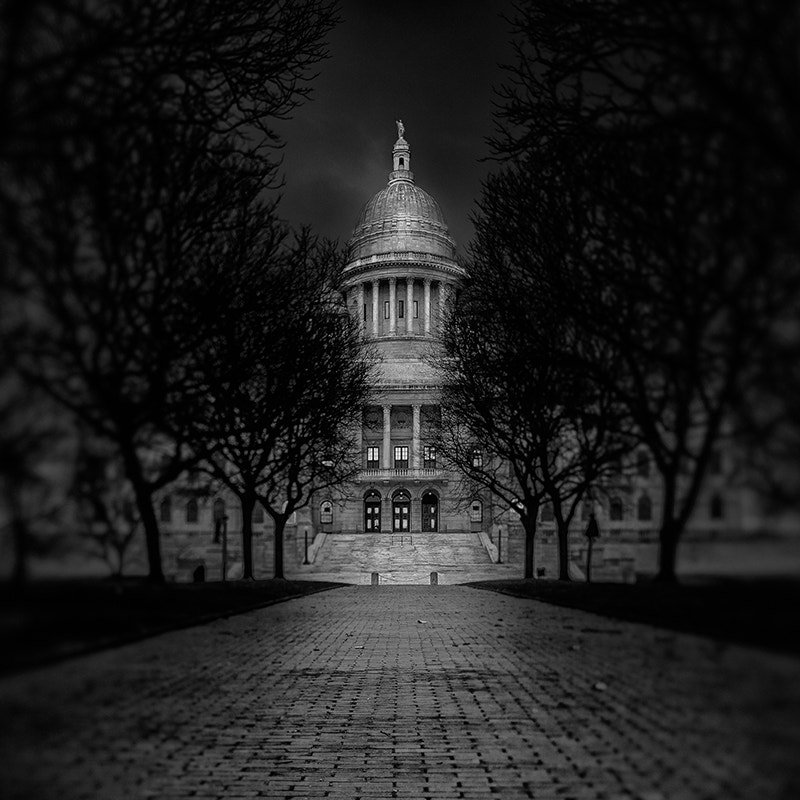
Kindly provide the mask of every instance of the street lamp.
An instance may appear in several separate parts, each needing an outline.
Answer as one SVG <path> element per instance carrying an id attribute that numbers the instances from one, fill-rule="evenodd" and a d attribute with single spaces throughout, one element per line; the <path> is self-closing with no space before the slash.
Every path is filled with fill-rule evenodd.
<path id="1" fill-rule="evenodd" d="M 502 553 L 501 549 L 502 541 L 502 527 L 498 526 L 497 557 L 497 564 L 502 563 Z"/>

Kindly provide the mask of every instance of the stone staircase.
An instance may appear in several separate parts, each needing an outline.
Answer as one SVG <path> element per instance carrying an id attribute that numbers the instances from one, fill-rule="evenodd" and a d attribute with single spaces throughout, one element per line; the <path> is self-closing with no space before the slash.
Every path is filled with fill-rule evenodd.
<path id="1" fill-rule="evenodd" d="M 332 534 L 327 536 L 317 552 L 313 564 L 296 568 L 293 572 L 298 577 L 370 585 L 376 572 L 380 584 L 430 584 L 432 571 L 437 574 L 438 584 L 448 584 L 502 577 L 513 577 L 509 572 L 515 568 L 504 564 L 494 565 L 478 533 L 456 532 L 427 534 L 390 533 L 372 534 Z"/>

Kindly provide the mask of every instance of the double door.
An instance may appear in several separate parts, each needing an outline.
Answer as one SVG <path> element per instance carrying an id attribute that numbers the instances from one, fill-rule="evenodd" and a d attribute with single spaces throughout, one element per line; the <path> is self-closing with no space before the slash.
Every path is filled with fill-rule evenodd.
<path id="1" fill-rule="evenodd" d="M 393 503 L 393 532 L 408 532 L 410 529 L 410 502 L 396 499 Z"/>
<path id="2" fill-rule="evenodd" d="M 379 500 L 377 501 L 367 501 L 365 504 L 365 532 L 380 532 L 381 528 L 381 504 Z"/>

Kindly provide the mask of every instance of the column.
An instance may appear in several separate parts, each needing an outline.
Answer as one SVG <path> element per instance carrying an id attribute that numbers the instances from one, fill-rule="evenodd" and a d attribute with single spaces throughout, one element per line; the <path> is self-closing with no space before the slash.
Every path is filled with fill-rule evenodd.
<path id="1" fill-rule="evenodd" d="M 379 334 L 379 282 L 377 279 L 373 279 L 371 283 L 372 287 L 372 330 L 373 336 L 377 338 Z"/>
<path id="2" fill-rule="evenodd" d="M 383 405 L 383 428 L 382 467 L 385 469 L 391 469 L 390 451 L 391 445 L 391 405 Z"/>
<path id="3" fill-rule="evenodd" d="M 424 285 L 423 315 L 424 319 L 424 332 L 426 335 L 430 335 L 431 319 L 431 310 L 430 306 L 431 298 L 431 278 L 424 278 Z"/>
<path id="4" fill-rule="evenodd" d="M 410 335 L 413 333 L 413 295 L 414 281 L 413 277 L 409 276 L 406 279 L 406 333 Z"/>
<path id="5" fill-rule="evenodd" d="M 365 306 L 365 300 L 364 283 L 360 282 L 358 286 L 358 304 L 357 315 L 358 327 L 362 334 L 366 334 Z"/>
<path id="6" fill-rule="evenodd" d="M 390 335 L 396 335 L 396 322 L 397 318 L 396 311 L 396 278 L 392 277 L 389 280 L 389 307 L 390 311 L 389 330 Z"/>
<path id="7" fill-rule="evenodd" d="M 419 469 L 421 465 L 420 420 L 421 405 L 413 405 L 412 408 L 413 415 L 412 420 L 412 468 Z"/>

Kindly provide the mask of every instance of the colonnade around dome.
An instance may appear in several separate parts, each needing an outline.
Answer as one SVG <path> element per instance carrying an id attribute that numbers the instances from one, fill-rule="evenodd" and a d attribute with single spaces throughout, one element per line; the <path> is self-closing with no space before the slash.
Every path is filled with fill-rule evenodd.
<path id="1" fill-rule="evenodd" d="M 399 277 L 393 275 L 388 277 L 371 276 L 352 285 L 346 290 L 348 307 L 365 335 L 374 338 L 386 336 L 430 336 L 439 330 L 448 305 L 456 290 L 456 281 L 426 276 L 407 275 Z"/>

